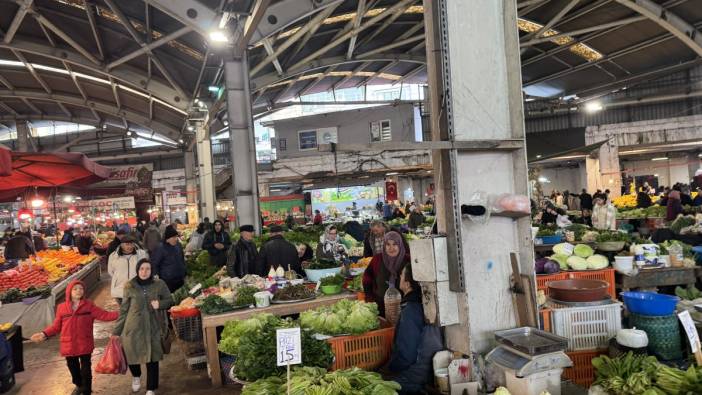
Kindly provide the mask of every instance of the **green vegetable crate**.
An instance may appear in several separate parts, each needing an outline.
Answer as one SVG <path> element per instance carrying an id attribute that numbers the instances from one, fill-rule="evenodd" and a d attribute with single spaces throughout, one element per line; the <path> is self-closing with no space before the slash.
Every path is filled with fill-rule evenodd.
<path id="1" fill-rule="evenodd" d="M 394 327 L 384 319 L 381 319 L 381 328 L 376 330 L 370 331 L 362 335 L 334 337 L 326 340 L 330 345 L 335 356 L 335 360 L 331 370 L 346 369 L 356 367 L 366 370 L 374 370 L 384 365 L 388 360 L 390 356 L 394 334 Z"/>

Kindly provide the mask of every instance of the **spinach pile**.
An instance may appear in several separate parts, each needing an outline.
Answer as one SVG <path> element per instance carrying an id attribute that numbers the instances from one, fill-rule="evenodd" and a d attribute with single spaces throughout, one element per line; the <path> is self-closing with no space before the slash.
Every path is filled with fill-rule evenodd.
<path id="1" fill-rule="evenodd" d="M 240 287 L 236 290 L 236 298 L 234 302 L 234 306 L 247 306 L 255 304 L 254 294 L 260 290 L 258 288 L 251 286 L 244 286 Z"/>
<path id="2" fill-rule="evenodd" d="M 274 293 L 273 300 L 286 301 L 307 299 L 315 296 L 314 291 L 311 290 L 304 285 L 300 284 L 298 285 L 288 286 L 284 288 L 279 289 Z"/>
<path id="3" fill-rule="evenodd" d="M 320 281 L 320 286 L 332 286 L 337 285 L 342 286 L 345 281 L 345 277 L 344 277 L 339 274 L 335 274 L 337 275 L 323 277 Z"/>
<path id="4" fill-rule="evenodd" d="M 626 354 L 613 359 L 605 355 L 603 355 L 592 359 L 592 364 L 595 368 L 596 372 L 596 378 L 594 384 L 599 384 L 606 391 L 612 394 L 623 395 L 638 395 L 647 393 L 648 390 L 656 391 L 652 381 L 655 375 L 659 365 L 655 357 L 640 355 L 634 355 L 631 351 Z"/>
<path id="5" fill-rule="evenodd" d="M 208 315 L 215 315 L 234 310 L 234 306 L 229 303 L 221 297 L 217 295 L 208 295 L 203 301 L 199 308 L 202 312 Z"/>
<path id="6" fill-rule="evenodd" d="M 603 231 L 597 236 L 596 240 L 598 243 L 611 242 L 622 242 L 622 241 L 626 242 L 630 241 L 630 236 L 625 233 L 617 231 Z"/>
<path id="7" fill-rule="evenodd" d="M 309 265 L 304 268 L 306 269 L 315 270 L 319 270 L 335 268 L 339 267 L 340 263 L 336 262 L 335 260 L 323 259 L 316 259 L 311 261 Z"/>
<path id="8" fill-rule="evenodd" d="M 291 374 L 291 383 L 290 394 L 295 395 L 345 395 L 349 394 L 362 395 L 394 395 L 402 388 L 395 382 L 383 380 L 379 373 L 365 371 L 358 368 L 328 372 L 324 369 L 305 367 L 296 367 Z M 242 395 L 287 395 L 287 385 L 284 377 L 274 376 L 259 380 L 244 387 Z"/>

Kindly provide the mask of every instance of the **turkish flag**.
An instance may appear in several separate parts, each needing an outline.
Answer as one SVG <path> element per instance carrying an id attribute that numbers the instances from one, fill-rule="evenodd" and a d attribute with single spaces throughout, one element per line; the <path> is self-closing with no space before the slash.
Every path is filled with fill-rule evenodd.
<path id="1" fill-rule="evenodd" d="M 386 181 L 386 200 L 389 201 L 393 201 L 398 200 L 397 183 L 392 181 Z"/>

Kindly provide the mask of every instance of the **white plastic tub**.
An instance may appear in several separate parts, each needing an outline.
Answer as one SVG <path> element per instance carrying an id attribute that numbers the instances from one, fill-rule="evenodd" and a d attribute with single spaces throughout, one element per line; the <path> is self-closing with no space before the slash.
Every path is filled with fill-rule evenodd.
<path id="1" fill-rule="evenodd" d="M 505 370 L 506 383 L 506 387 L 511 394 L 520 395 L 538 395 L 545 390 L 552 395 L 561 395 L 561 376 L 563 369 L 553 369 L 547 371 L 533 374 L 523 378 L 517 378 L 511 370 Z"/>
<path id="2" fill-rule="evenodd" d="M 634 256 L 615 256 L 615 260 L 614 267 L 616 271 L 622 274 L 629 275 L 633 270 L 633 264 Z"/>

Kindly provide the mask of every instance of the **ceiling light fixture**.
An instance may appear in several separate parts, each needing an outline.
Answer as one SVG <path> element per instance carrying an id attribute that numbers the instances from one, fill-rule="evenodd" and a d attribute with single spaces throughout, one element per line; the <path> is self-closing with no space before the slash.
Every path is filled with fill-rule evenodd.
<path id="1" fill-rule="evenodd" d="M 226 34 L 225 31 L 221 30 L 214 30 L 209 33 L 209 37 L 210 41 L 217 43 L 225 43 L 229 41 L 229 39 Z"/>
<path id="2" fill-rule="evenodd" d="M 585 104 L 585 108 L 586 112 L 590 113 L 594 113 L 603 110 L 603 107 L 601 103 L 597 101 L 593 101 Z"/>
<path id="3" fill-rule="evenodd" d="M 184 140 L 181 138 L 179 140 L 178 138 L 178 142 L 181 144 L 184 144 Z"/>
<path id="4" fill-rule="evenodd" d="M 667 157 L 655 157 L 657 158 L 653 158 L 650 160 L 655 161 L 664 161 L 670 159 Z"/>
<path id="5" fill-rule="evenodd" d="M 195 129 L 193 125 L 188 125 L 187 128 L 187 130 L 191 132 L 195 130 L 193 129 Z"/>

